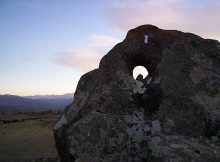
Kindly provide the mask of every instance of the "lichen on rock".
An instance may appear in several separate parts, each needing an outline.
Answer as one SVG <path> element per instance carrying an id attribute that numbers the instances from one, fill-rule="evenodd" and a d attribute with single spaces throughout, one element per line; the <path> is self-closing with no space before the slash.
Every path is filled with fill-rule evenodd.
<path id="1" fill-rule="evenodd" d="M 63 114 L 59 120 L 58 120 L 54 126 L 54 130 L 56 130 L 62 126 L 62 125 L 67 123 L 67 121 L 65 115 Z"/>
<path id="2" fill-rule="evenodd" d="M 175 161 L 186 162 L 190 161 L 199 162 L 205 162 L 209 161 L 216 162 L 220 161 L 220 47 L 220 43 L 214 40 L 204 39 L 196 35 L 173 30 L 163 30 L 151 25 L 143 25 L 129 31 L 124 41 L 118 44 L 101 59 L 98 69 L 92 71 L 82 76 L 77 86 L 73 103 L 66 108 L 54 126 L 54 136 L 57 149 L 62 162 L 136 162 Z M 144 66 L 149 73 L 146 78 L 140 77 L 136 80 L 132 77 L 132 72 L 135 67 L 140 65 Z"/>

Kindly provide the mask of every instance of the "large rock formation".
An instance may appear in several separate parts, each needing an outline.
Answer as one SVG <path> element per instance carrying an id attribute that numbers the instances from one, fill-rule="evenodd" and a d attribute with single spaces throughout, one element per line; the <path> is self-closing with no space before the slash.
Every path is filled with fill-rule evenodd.
<path id="1" fill-rule="evenodd" d="M 118 44 L 106 55 L 102 59 L 98 68 L 82 76 L 78 84 L 73 103 L 67 107 L 55 124 L 54 129 L 55 140 L 58 152 L 63 162 L 145 162 L 167 161 L 172 162 L 209 162 L 220 161 L 220 48 L 220 44 L 217 40 L 204 39 L 196 35 L 173 30 L 162 30 L 154 26 L 149 25 L 145 25 L 136 28 L 129 31 L 124 41 Z M 148 70 L 149 74 L 146 78 L 135 80 L 132 75 L 134 67 L 142 64 Z"/>

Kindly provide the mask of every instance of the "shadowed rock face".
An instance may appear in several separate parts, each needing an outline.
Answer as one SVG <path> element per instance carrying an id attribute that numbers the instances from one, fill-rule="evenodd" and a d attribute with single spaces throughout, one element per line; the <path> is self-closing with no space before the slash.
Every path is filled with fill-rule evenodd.
<path id="1" fill-rule="evenodd" d="M 106 55 L 102 59 L 98 68 L 82 76 L 78 84 L 73 103 L 67 107 L 55 124 L 54 129 L 55 140 L 58 152 L 62 162 L 102 162 L 136 162 L 175 161 L 181 162 L 194 161 L 202 162 L 213 161 L 220 161 L 220 48 L 220 44 L 218 41 L 202 38 L 193 34 L 170 30 L 162 30 L 154 26 L 149 25 L 145 25 L 136 28 L 129 31 L 124 41 L 118 44 Z M 132 72 L 134 67 L 139 65 L 145 66 L 149 73 L 148 77 L 135 80 L 132 76 Z"/>

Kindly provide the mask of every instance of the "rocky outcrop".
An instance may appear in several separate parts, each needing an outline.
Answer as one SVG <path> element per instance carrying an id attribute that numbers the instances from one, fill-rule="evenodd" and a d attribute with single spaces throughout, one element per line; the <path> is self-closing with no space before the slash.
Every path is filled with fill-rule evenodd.
<path id="1" fill-rule="evenodd" d="M 73 103 L 66 108 L 54 126 L 54 135 L 57 148 L 61 161 L 66 162 L 140 162 L 173 161 L 184 162 L 193 161 L 195 162 L 220 161 L 220 48 L 220 44 L 217 40 L 204 39 L 196 35 L 173 30 L 163 30 L 151 25 L 144 25 L 129 31 L 124 41 L 118 44 L 106 55 L 101 59 L 99 68 L 92 71 L 82 76 L 78 84 Z M 134 67 L 140 65 L 145 66 L 149 73 L 146 78 L 139 76 L 136 81 L 132 76 L 132 72 Z"/>

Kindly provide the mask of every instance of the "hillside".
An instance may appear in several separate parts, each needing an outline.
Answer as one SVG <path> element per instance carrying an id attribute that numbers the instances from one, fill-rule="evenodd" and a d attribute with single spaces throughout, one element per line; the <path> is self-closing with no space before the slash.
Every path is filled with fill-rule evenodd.
<path id="1" fill-rule="evenodd" d="M 40 96 L 36 97 L 32 96 L 28 96 L 24 97 L 12 95 L 0 95 L 0 112 L 10 112 L 29 111 L 39 111 L 53 109 L 57 109 L 61 110 L 63 109 L 72 102 L 73 98 L 73 94 L 72 97 L 68 94 L 69 95 L 64 95 Z"/>

